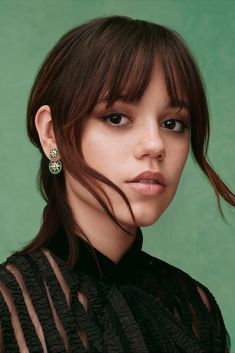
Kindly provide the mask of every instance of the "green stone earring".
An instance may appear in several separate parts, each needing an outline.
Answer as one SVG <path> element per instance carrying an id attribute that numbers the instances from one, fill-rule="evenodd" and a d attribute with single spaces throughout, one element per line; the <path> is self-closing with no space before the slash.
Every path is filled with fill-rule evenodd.
<path id="1" fill-rule="evenodd" d="M 59 156 L 58 150 L 55 148 L 53 148 L 49 153 L 52 160 L 49 164 L 49 169 L 52 174 L 59 174 L 62 169 L 62 162 L 59 160 L 55 160 L 60 157 Z"/>

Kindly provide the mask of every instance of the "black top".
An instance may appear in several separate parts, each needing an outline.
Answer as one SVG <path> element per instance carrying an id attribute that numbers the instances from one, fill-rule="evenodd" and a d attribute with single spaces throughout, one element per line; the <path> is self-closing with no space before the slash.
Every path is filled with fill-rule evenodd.
<path id="1" fill-rule="evenodd" d="M 214 298 L 207 288 L 182 271 L 142 251 L 142 233 L 138 228 L 137 236 L 132 246 L 117 264 L 97 250 L 94 251 L 99 264 L 100 270 L 88 245 L 78 237 L 80 254 L 78 263 L 73 270 L 69 269 L 65 261 L 68 250 L 65 234 L 61 232 L 55 235 L 48 248 L 28 255 L 12 255 L 0 268 L 0 353 L 28 352 L 58 352 L 147 353 L 217 353 L 228 352 L 226 341 L 227 334 L 219 308 Z"/>

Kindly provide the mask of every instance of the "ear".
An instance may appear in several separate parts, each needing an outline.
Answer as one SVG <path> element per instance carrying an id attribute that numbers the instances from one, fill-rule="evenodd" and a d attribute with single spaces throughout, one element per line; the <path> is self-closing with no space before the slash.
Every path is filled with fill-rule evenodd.
<path id="1" fill-rule="evenodd" d="M 48 105 L 44 105 L 39 108 L 39 109 L 36 114 L 35 119 L 35 124 L 39 137 L 42 148 L 44 152 L 48 159 L 50 159 L 50 157 L 49 153 L 53 148 L 57 148 L 52 122 L 52 120 L 50 108 Z"/>

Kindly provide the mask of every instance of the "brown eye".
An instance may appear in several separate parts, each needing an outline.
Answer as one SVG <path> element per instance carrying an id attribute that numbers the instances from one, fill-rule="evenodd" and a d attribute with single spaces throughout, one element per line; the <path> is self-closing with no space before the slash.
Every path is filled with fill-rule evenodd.
<path id="1" fill-rule="evenodd" d="M 122 116 L 118 114 L 112 114 L 114 115 L 110 115 L 107 120 L 109 120 L 109 122 L 116 125 L 116 124 L 120 124 L 120 123 L 122 120 Z"/>
<path id="2" fill-rule="evenodd" d="M 129 123 L 129 119 L 123 115 L 118 113 L 113 113 L 103 116 L 102 119 L 106 124 L 117 127 L 127 125 Z"/>
<path id="3" fill-rule="evenodd" d="M 166 128 L 166 129 L 178 132 L 181 132 L 186 128 L 184 122 L 176 119 L 170 119 L 168 120 L 167 120 L 162 123 L 162 127 Z"/>
<path id="4" fill-rule="evenodd" d="M 174 129 L 176 125 L 176 121 L 172 120 L 167 121 L 165 123 L 165 127 L 169 129 L 173 129 L 172 130 Z"/>

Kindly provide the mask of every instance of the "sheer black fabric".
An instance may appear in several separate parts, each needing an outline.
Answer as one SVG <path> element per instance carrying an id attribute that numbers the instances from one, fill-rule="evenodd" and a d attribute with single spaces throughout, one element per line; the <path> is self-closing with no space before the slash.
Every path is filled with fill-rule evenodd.
<path id="1" fill-rule="evenodd" d="M 40 352 L 57 353 L 61 352 L 124 353 L 228 353 L 227 334 L 219 308 L 213 296 L 207 288 L 182 271 L 142 251 L 142 232 L 138 229 L 137 237 L 131 248 L 117 264 L 95 249 L 95 253 L 100 267 L 100 271 L 88 245 L 78 237 L 80 257 L 76 267 L 72 270 L 66 265 L 67 249 L 66 237 L 62 231 L 56 234 L 47 248 L 27 255 L 12 255 L 0 268 L 0 352 L 14 353 L 23 352 Z"/>

